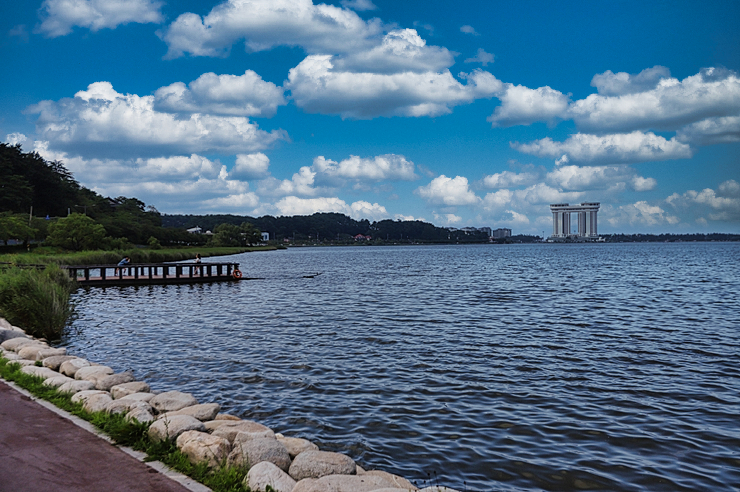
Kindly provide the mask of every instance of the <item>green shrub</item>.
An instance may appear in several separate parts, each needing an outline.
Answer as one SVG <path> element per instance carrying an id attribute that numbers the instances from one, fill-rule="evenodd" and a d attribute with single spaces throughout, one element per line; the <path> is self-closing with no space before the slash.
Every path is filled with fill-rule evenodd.
<path id="1" fill-rule="evenodd" d="M 152 236 L 148 239 L 148 245 L 150 249 L 157 250 L 162 249 L 162 246 L 160 242 L 156 237 Z"/>
<path id="2" fill-rule="evenodd" d="M 24 328 L 28 334 L 50 340 L 59 339 L 73 311 L 69 301 L 71 292 L 75 289 L 75 284 L 64 270 L 55 265 L 50 265 L 42 271 L 34 268 L 29 269 L 13 268 L 0 272 L 0 315 L 13 324 Z"/>
<path id="3" fill-rule="evenodd" d="M 89 250 L 98 248 L 105 237 L 106 232 L 103 226 L 97 223 L 88 216 L 81 214 L 72 214 L 68 216 L 60 219 L 51 225 L 49 229 L 49 235 L 46 240 L 46 244 L 74 251 Z"/>

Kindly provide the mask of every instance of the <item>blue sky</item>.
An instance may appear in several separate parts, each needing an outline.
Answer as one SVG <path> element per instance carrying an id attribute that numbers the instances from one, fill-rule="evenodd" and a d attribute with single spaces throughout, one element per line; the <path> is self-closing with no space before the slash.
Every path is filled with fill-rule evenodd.
<path id="1" fill-rule="evenodd" d="M 547 2 L 541 1 L 479 2 L 351 0 L 320 4 L 305 0 L 164 1 L 150 0 L 56 0 L 4 2 L 0 26 L 4 73 L 0 80 L 0 137 L 54 160 L 62 160 L 80 182 L 106 196 L 136 196 L 165 213 L 231 213 L 257 216 L 341 212 L 359 219 L 422 219 L 440 226 L 509 227 L 516 233 L 551 234 L 550 203 L 600 201 L 599 232 L 739 232 L 740 217 L 740 3 L 733 1 L 693 2 Z"/>

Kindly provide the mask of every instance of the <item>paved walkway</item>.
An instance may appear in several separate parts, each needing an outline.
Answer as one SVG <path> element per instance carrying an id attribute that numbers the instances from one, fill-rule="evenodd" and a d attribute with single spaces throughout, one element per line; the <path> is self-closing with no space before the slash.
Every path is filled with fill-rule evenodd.
<path id="1" fill-rule="evenodd" d="M 16 390 L 0 379 L 0 492 L 36 491 L 41 492 L 97 492 L 104 491 L 183 492 L 205 488 L 194 482 L 189 489 L 166 476 L 147 464 L 143 463 L 100 437 L 95 435 Z"/>

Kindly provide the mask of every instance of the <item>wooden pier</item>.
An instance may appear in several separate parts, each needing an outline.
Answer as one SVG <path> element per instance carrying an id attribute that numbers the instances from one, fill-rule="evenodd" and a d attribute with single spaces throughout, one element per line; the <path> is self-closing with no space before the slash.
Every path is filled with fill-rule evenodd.
<path id="1" fill-rule="evenodd" d="M 121 267 L 114 265 L 87 265 L 63 266 L 62 268 L 67 270 L 71 278 L 75 279 L 80 286 L 119 286 L 165 284 L 182 284 L 223 281 L 234 281 L 242 278 L 238 263 L 158 263 L 156 264 L 132 264 Z"/>

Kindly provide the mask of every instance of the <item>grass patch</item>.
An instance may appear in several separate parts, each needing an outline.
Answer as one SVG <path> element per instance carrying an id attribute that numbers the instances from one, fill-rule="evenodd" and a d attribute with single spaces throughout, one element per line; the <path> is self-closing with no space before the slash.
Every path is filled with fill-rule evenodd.
<path id="1" fill-rule="evenodd" d="M 42 378 L 21 372 L 21 366 L 0 356 L 0 377 L 13 382 L 36 397 L 50 402 L 56 406 L 91 423 L 108 435 L 118 444 L 146 453 L 146 461 L 160 461 L 172 468 L 211 488 L 215 492 L 250 492 L 243 482 L 247 472 L 246 468 L 224 466 L 215 470 L 209 469 L 205 464 L 193 465 L 184 454 L 177 449 L 173 441 L 155 443 L 150 440 L 147 433 L 150 424 L 126 421 L 123 414 L 110 415 L 103 412 L 89 412 L 83 409 L 82 404 L 72 402 L 70 394 L 60 393 L 57 389 L 44 386 Z"/>
<path id="2" fill-rule="evenodd" d="M 195 258 L 196 253 L 200 253 L 203 258 L 215 256 L 223 256 L 255 251 L 276 250 L 275 246 L 256 246 L 254 247 L 196 247 L 152 249 L 136 248 L 124 250 L 67 252 L 60 249 L 48 247 L 39 247 L 30 252 L 0 255 L 0 263 L 8 263 L 16 265 L 49 264 L 72 265 L 116 264 L 125 256 L 130 256 L 132 263 L 156 263 L 187 260 Z"/>
<path id="3" fill-rule="evenodd" d="M 14 325 L 26 327 L 27 333 L 36 337 L 51 340 L 59 339 L 74 311 L 69 301 L 70 295 L 76 288 L 76 282 L 69 278 L 68 274 L 56 265 L 50 265 L 43 270 L 33 268 L 25 269 L 16 267 L 0 270 L 0 315 Z"/>

